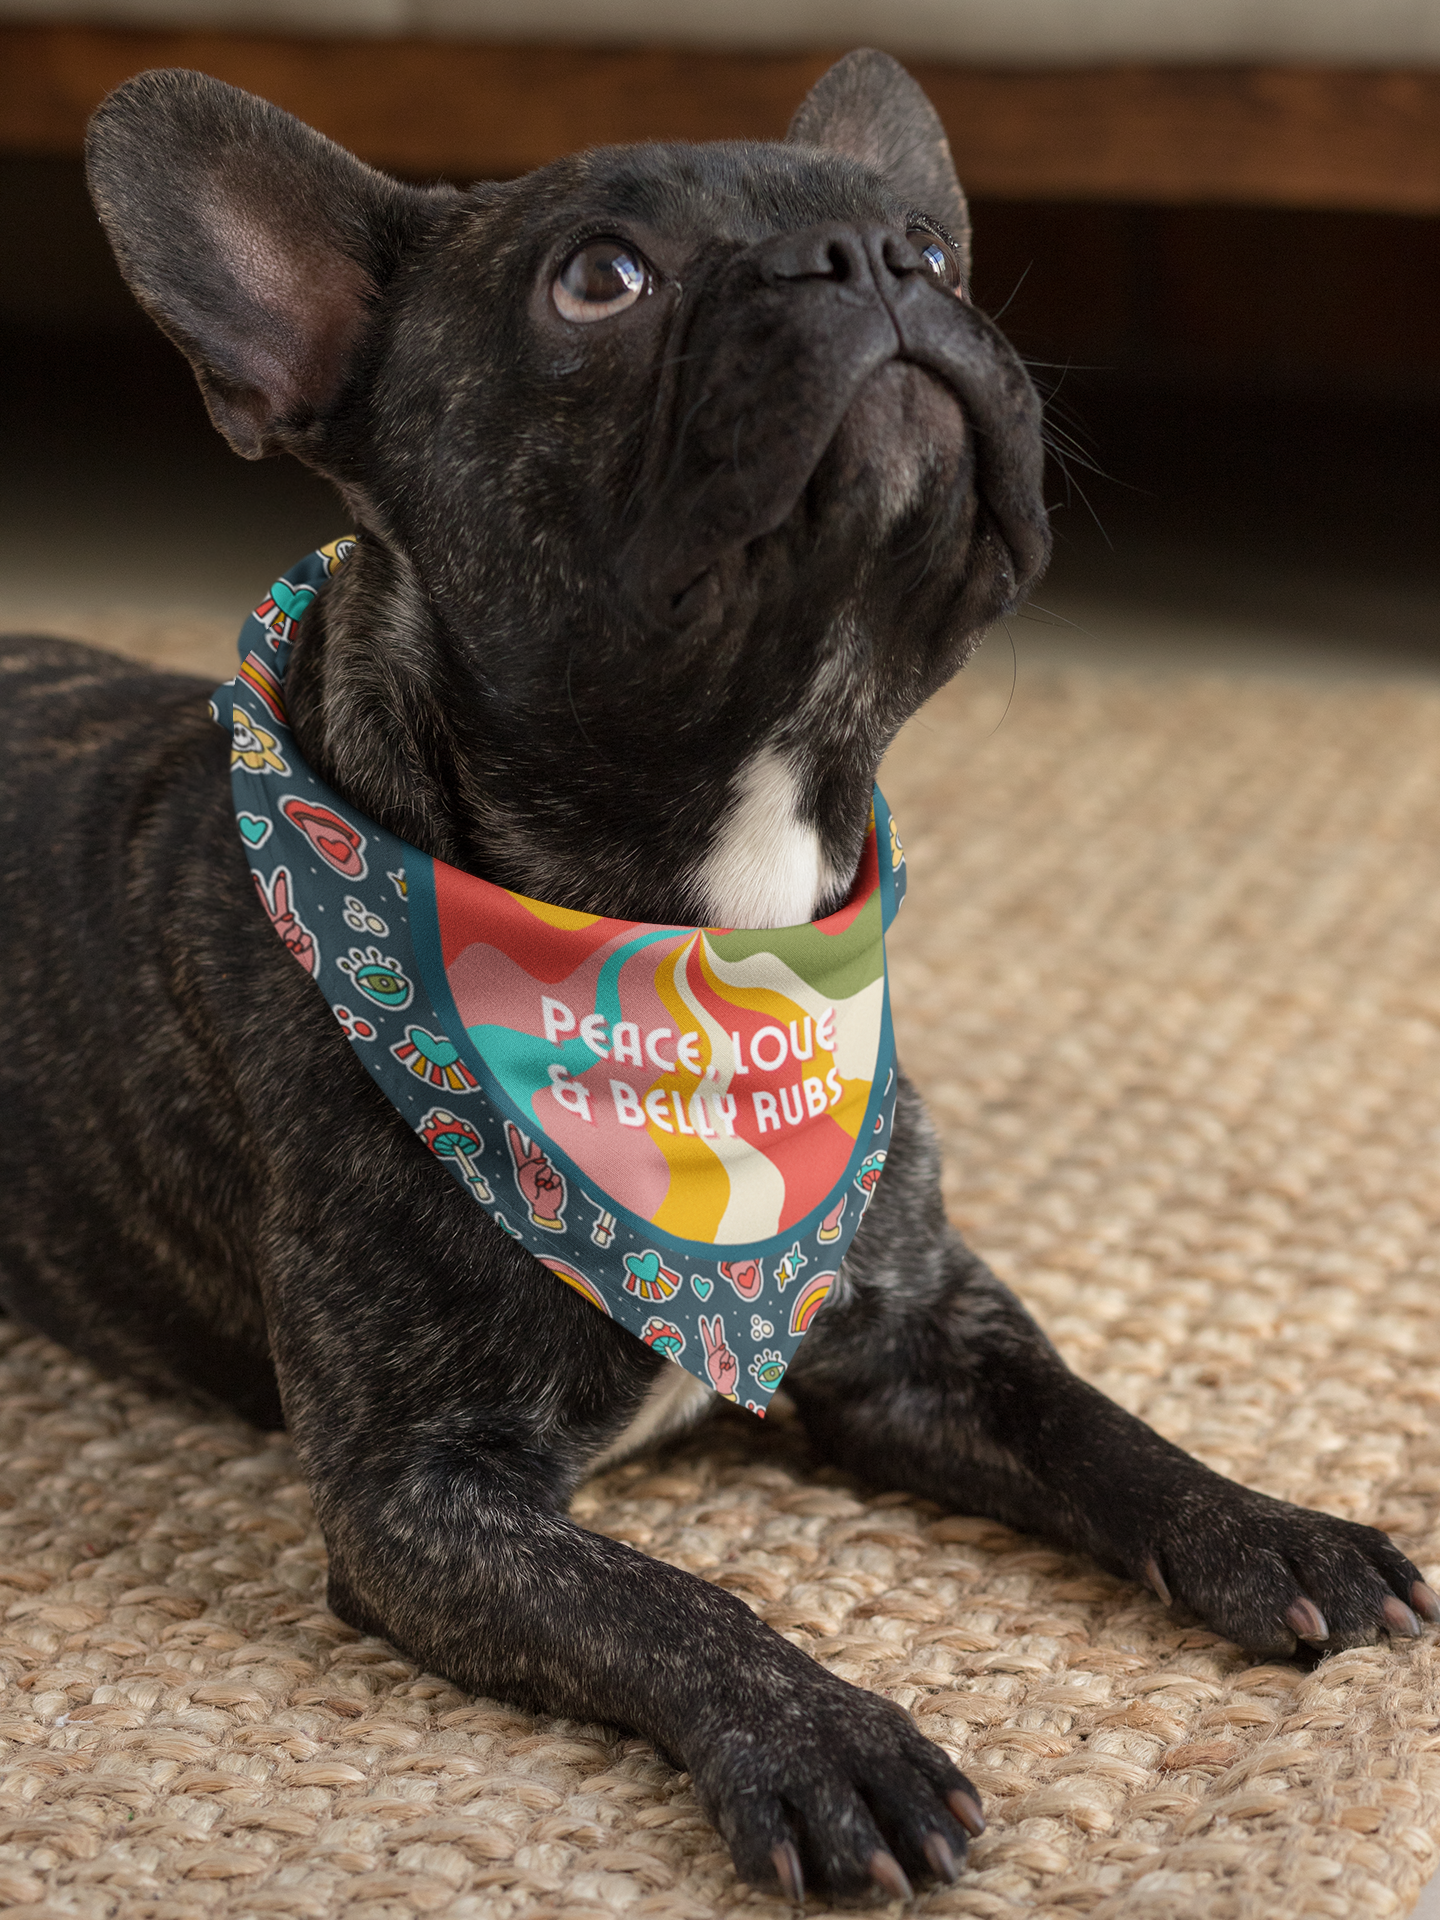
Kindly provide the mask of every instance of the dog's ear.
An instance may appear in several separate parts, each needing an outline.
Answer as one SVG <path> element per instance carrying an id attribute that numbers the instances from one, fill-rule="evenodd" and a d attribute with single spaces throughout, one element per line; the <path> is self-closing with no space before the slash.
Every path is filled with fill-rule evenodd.
<path id="1" fill-rule="evenodd" d="M 821 77 L 797 111 L 785 136 L 788 142 L 813 146 L 863 162 L 882 174 L 915 211 L 929 214 L 946 228 L 961 248 L 964 279 L 969 282 L 970 226 L 968 211 L 940 118 L 918 83 L 891 56 L 871 48 L 849 52 Z"/>
<path id="2" fill-rule="evenodd" d="M 192 362 L 213 420 L 238 452 L 251 459 L 284 448 L 312 451 L 313 427 L 342 390 L 374 298 L 407 248 L 452 194 L 411 188 L 386 178 L 271 104 L 199 73 L 173 70 L 142 73 L 111 94 L 91 120 L 86 147 L 90 192 L 125 279 L 143 306 Z"/>

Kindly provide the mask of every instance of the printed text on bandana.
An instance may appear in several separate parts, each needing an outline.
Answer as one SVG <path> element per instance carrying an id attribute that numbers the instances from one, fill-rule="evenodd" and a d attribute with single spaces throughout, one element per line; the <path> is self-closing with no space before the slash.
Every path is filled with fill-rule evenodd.
<path id="1" fill-rule="evenodd" d="M 450 889 L 437 862 L 436 899 L 445 969 L 463 1026 L 512 1099 L 590 1177 L 635 1214 L 682 1238 L 711 1243 L 762 1239 L 789 1229 L 835 1188 L 856 1148 L 874 1082 L 884 1001 L 879 890 L 863 874 L 848 906 L 826 921 L 773 933 L 666 928 L 560 911 L 495 889 L 479 914 L 474 886 Z"/>

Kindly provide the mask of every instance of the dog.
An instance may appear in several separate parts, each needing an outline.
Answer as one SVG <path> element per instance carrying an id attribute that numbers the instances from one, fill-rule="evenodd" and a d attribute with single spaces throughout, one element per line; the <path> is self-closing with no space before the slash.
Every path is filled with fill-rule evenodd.
<path id="1" fill-rule="evenodd" d="M 856 52 L 817 83 L 782 142 L 601 149 L 469 192 L 388 180 L 270 105 L 191 72 L 141 74 L 101 106 L 87 144 L 92 195 L 129 286 L 194 367 L 215 425 L 244 457 L 289 451 L 335 483 L 357 539 L 299 623 L 285 692 L 305 763 L 347 804 L 437 861 L 560 910 L 678 926 L 780 928 L 824 917 L 847 901 L 867 837 L 874 770 L 898 728 L 1036 582 L 1048 556 L 1039 404 L 1020 359 L 968 296 L 968 214 L 937 115 L 886 55 Z M 290 1432 L 326 1538 L 333 1611 L 471 1691 L 638 1730 L 682 1768 L 751 1884 L 840 1897 L 954 1878 L 984 1815 L 971 1785 L 899 1709 L 828 1674 L 726 1592 L 575 1525 L 566 1505 L 585 1474 L 700 1417 L 715 1393 L 550 1275 L 456 1184 L 377 1088 L 315 990 L 292 902 L 255 899 L 204 685 L 54 639 L 4 643 L 5 1015 L 0 1273 L 6 1310 L 106 1368 Z M 1186 1606 L 1242 1647 L 1281 1656 L 1418 1633 L 1440 1603 L 1383 1533 L 1255 1494 L 1207 1470 L 1081 1381 L 943 1216 L 932 1128 L 901 1074 L 883 1179 L 784 1382 L 817 1451 L 854 1474 L 1047 1537 Z M 542 1224 L 561 1218 L 520 1130 L 510 1147 Z M 716 1385 L 733 1382 L 715 1314 L 703 1322 Z M 737 1295 L 764 1276 L 731 1262 Z"/>

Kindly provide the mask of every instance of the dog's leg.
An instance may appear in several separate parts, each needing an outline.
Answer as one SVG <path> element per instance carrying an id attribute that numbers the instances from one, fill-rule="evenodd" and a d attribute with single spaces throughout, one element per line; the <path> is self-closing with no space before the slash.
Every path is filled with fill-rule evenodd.
<path id="1" fill-rule="evenodd" d="M 842 1291 L 819 1317 L 785 1380 L 816 1442 L 833 1458 L 869 1480 L 910 1490 L 957 1510 L 986 1514 L 1070 1546 L 1192 1608 L 1224 1635 L 1257 1652 L 1286 1653 L 1301 1639 L 1323 1650 L 1373 1642 L 1381 1631 L 1417 1634 L 1416 1612 L 1440 1620 L 1440 1604 L 1409 1561 L 1379 1531 L 1254 1493 L 1210 1471 L 1074 1375 L 1018 1302 L 945 1223 L 939 1192 L 938 1159 L 928 1119 L 914 1089 L 902 1081 L 891 1160 L 844 1268 Z"/>
<path id="2" fill-rule="evenodd" d="M 575 1481 L 639 1405 L 662 1362 L 515 1249 L 476 1208 L 470 1218 L 437 1168 L 416 1207 L 397 1219 L 399 1183 L 376 1178 L 373 1207 L 293 1208 L 267 1232 L 272 1336 L 287 1417 L 328 1544 L 330 1605 L 348 1622 L 391 1639 L 418 1661 L 472 1691 L 513 1699 L 552 1714 L 636 1728 L 693 1776 L 699 1800 L 724 1836 L 745 1879 L 790 1893 L 905 1892 L 907 1875 L 953 1878 L 969 1832 L 980 1830 L 979 1800 L 955 1766 L 892 1704 L 837 1679 L 769 1628 L 735 1595 L 579 1526 L 565 1512 Z"/>

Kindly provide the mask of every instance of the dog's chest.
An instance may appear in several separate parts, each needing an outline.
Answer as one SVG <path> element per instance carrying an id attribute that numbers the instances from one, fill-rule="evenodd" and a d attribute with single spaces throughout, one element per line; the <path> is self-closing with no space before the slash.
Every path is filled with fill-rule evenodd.
<path id="1" fill-rule="evenodd" d="M 747 762 L 732 785 L 730 805 L 701 868 L 698 887 L 711 925 L 757 928 L 795 926 L 810 920 L 819 901 L 834 885 L 817 826 L 801 817 L 799 778 L 790 759 L 778 749 L 766 745 Z"/>
<path id="2" fill-rule="evenodd" d="M 700 889 L 712 924 L 753 927 L 795 926 L 810 919 L 817 903 L 832 884 L 818 829 L 799 816 L 799 782 L 791 764 L 780 751 L 766 746 L 747 763 L 732 788 L 733 802 L 701 869 Z M 714 1391 L 675 1364 L 667 1364 L 625 1430 L 592 1463 L 591 1472 L 599 1471 L 692 1425 L 715 1403 Z"/>

